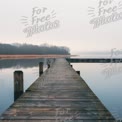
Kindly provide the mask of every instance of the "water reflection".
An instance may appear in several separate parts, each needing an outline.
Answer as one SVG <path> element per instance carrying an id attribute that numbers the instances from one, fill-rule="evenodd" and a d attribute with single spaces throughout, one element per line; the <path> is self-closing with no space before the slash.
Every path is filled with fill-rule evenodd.
<path id="1" fill-rule="evenodd" d="M 12 60 L 12 59 L 10 60 L 0 60 L 0 114 L 6 110 L 14 101 L 14 81 L 13 74 L 15 70 L 19 70 L 23 71 L 24 75 L 24 92 L 39 76 L 39 62 L 44 62 L 44 71 L 47 67 L 46 65 L 47 59 L 16 59 Z"/>
<path id="2" fill-rule="evenodd" d="M 107 108 L 113 114 L 115 118 L 120 119 L 122 120 L 122 88 L 122 72 L 114 73 L 110 76 L 112 77 L 105 78 L 107 77 L 102 73 L 103 71 L 103 65 L 100 64 L 102 63 L 82 63 L 78 64 L 76 63 L 72 63 L 73 67 L 75 70 L 79 70 L 81 74 L 81 76 L 86 82 L 92 90 L 102 102 Z M 118 67 L 122 67 L 122 64 L 119 64 Z M 111 64 L 106 64 L 109 65 Z"/>
<path id="3" fill-rule="evenodd" d="M 9 68 L 13 67 L 14 68 L 18 68 L 20 67 L 23 68 L 21 67 L 25 68 L 38 66 L 39 62 L 43 62 L 46 63 L 47 59 L 10 59 L 6 60 L 0 60 L 0 69 Z"/>

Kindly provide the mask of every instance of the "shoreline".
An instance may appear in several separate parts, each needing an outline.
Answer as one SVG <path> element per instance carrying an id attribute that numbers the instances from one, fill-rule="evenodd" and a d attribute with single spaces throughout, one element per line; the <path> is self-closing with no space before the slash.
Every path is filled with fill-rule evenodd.
<path id="1" fill-rule="evenodd" d="M 23 55 L 19 54 L 21 55 L 0 55 L 0 60 L 7 59 L 33 59 L 37 58 L 35 59 L 42 58 L 69 58 L 73 56 L 77 56 L 75 55 L 61 55 L 57 54 L 59 55 L 54 54 L 48 55 L 50 54 L 46 55 L 33 55 L 35 54 L 29 55 Z"/>

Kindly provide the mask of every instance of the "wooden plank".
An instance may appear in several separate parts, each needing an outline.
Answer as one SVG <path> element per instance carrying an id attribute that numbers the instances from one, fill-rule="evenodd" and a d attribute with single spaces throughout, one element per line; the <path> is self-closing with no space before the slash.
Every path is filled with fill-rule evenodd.
<path id="1" fill-rule="evenodd" d="M 70 122 L 68 121 L 77 122 L 114 122 L 114 118 L 111 114 L 105 107 L 84 81 L 69 64 L 65 59 L 56 59 L 55 63 L 38 78 L 27 90 L 16 102 L 12 105 L 4 112 L 0 118 L 0 122 L 63 122 L 65 121 Z"/>

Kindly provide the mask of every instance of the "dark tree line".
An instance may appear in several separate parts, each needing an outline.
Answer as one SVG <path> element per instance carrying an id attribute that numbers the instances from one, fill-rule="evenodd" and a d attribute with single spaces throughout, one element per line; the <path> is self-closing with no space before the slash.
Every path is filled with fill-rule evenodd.
<path id="1" fill-rule="evenodd" d="M 70 51 L 68 47 L 62 47 L 64 46 L 60 47 L 56 46 L 52 46 L 45 44 L 39 46 L 35 45 L 27 44 L 0 44 L 0 54 L 7 54 L 5 55 L 13 54 L 11 55 L 18 54 L 24 54 L 22 55 L 27 54 L 70 54 Z"/>

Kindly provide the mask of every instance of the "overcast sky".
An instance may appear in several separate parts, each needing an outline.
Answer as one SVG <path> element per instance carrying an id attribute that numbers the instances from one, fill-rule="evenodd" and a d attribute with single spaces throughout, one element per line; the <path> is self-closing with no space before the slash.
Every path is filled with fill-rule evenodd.
<path id="1" fill-rule="evenodd" d="M 100 0 L 0 0 L 0 43 L 25 43 L 36 44 L 41 45 L 39 44 L 47 43 L 53 45 L 62 46 L 66 46 L 70 48 L 72 53 L 80 52 L 85 51 L 99 51 L 110 50 L 113 48 L 121 49 L 122 45 L 122 20 L 117 21 L 103 25 L 98 28 L 94 29 L 92 24 L 90 24 L 90 20 L 94 18 L 88 15 L 88 9 L 90 6 L 93 10 L 94 7 L 97 12 L 99 3 Z M 60 22 L 60 26 L 58 28 L 47 31 L 41 32 L 32 36 L 27 38 L 25 33 L 23 31 L 26 27 L 22 22 L 22 16 L 25 16 L 29 18 L 32 18 L 32 11 L 33 11 L 36 6 L 42 10 L 42 8 L 46 8 L 48 9 L 44 12 L 46 13 L 41 13 L 39 14 L 39 18 L 40 18 L 49 14 L 53 11 L 55 13 L 55 18 L 50 19 L 51 22 L 57 20 Z M 121 5 L 120 0 L 113 0 L 112 4 L 108 3 L 108 5 L 102 7 L 105 8 L 105 9 L 116 6 L 119 2 Z M 122 10 L 120 9 L 116 12 L 121 12 Z M 38 23 L 41 25 L 41 24 L 45 24 L 43 21 L 42 23 Z M 28 18 L 28 25 L 30 21 Z M 94 12 L 91 9 L 92 13 Z M 101 4 L 102 6 L 102 1 Z"/>

